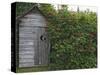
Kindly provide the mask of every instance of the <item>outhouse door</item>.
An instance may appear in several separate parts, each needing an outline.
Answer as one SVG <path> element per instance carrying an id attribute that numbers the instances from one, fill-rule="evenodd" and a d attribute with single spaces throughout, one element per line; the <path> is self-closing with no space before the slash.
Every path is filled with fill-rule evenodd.
<path id="1" fill-rule="evenodd" d="M 39 13 L 35 14 L 37 13 L 31 13 L 33 14 L 26 15 L 25 18 L 20 19 L 21 21 L 21 23 L 19 23 L 19 67 L 30 67 L 42 65 L 47 65 L 49 62 L 48 56 L 49 54 L 49 42 L 47 33 L 46 29 L 48 29 L 44 26 L 45 22 L 45 21 L 43 17 L 43 15 L 42 17 Z"/>

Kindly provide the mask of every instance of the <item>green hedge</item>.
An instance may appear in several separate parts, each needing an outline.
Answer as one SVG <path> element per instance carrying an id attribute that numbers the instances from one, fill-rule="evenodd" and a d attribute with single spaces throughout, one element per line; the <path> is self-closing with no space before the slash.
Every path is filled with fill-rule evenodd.
<path id="1" fill-rule="evenodd" d="M 40 10 L 44 11 L 45 15 L 48 16 L 48 30 L 49 38 L 51 42 L 52 48 L 51 46 L 51 51 L 50 56 L 51 62 L 50 66 L 49 66 L 51 70 L 66 69 L 75 69 L 88 68 L 92 68 L 97 67 L 97 17 L 96 13 L 90 12 L 84 11 L 86 12 L 76 12 L 68 11 L 66 6 L 58 11 L 59 12 L 54 11 L 53 7 L 49 5 L 46 5 L 40 8 L 42 9 Z M 47 10 L 48 9 L 50 10 Z"/>

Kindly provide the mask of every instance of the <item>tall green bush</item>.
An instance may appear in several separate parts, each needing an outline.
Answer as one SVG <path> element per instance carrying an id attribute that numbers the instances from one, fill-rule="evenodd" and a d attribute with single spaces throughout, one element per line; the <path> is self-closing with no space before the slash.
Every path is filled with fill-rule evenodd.
<path id="1" fill-rule="evenodd" d="M 51 43 L 51 51 L 50 56 L 51 60 L 50 69 L 54 70 L 57 69 L 72 69 L 89 68 L 93 68 L 97 66 L 97 17 L 96 13 L 90 12 L 76 12 L 68 11 L 66 6 L 66 9 L 60 9 L 59 12 L 55 12 L 56 16 L 52 11 L 49 11 L 51 17 L 48 18 L 49 21 L 48 26 L 48 32 Z M 47 10 L 45 13 L 46 14 L 48 14 Z"/>

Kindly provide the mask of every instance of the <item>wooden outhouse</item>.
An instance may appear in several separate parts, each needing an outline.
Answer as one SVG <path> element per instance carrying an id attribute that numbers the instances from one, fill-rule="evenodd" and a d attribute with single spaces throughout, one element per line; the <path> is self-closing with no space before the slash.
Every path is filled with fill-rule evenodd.
<path id="1" fill-rule="evenodd" d="M 41 9 L 40 11 L 37 5 L 34 5 L 32 9 L 31 9 L 27 12 L 16 18 L 15 34 L 15 43 L 14 41 L 15 45 L 16 61 L 16 66 L 19 67 L 30 67 L 43 65 L 47 65 L 49 63 L 49 59 L 48 56 L 50 51 L 50 47 L 47 31 L 47 22 L 45 17 L 41 11 Z"/>

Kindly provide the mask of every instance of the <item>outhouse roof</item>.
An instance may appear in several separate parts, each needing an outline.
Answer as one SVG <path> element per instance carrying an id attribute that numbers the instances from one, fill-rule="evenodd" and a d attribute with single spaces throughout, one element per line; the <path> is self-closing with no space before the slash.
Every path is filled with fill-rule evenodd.
<path id="1" fill-rule="evenodd" d="M 46 17 L 39 8 L 37 4 L 34 4 L 32 8 L 30 8 L 27 12 L 23 12 L 23 14 L 19 16 L 16 17 L 16 21 L 17 20 L 23 17 L 31 12 L 33 11 L 31 10 L 37 9 L 46 19 Z"/>

